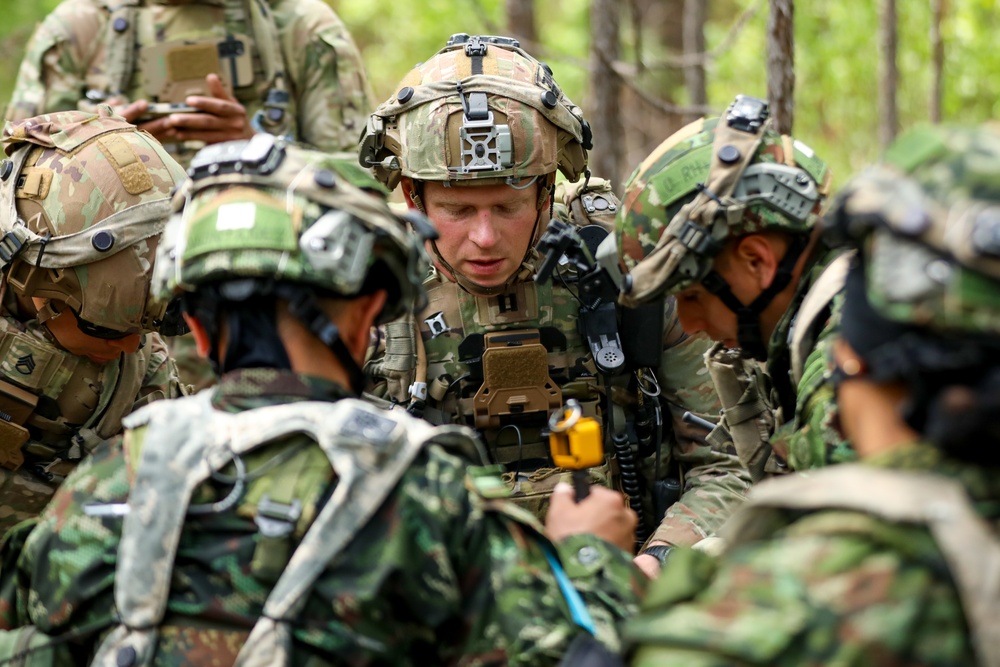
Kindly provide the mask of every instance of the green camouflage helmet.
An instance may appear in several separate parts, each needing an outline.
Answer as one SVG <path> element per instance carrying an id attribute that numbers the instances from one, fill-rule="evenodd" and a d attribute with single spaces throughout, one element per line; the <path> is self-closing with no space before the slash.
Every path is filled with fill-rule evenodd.
<path id="1" fill-rule="evenodd" d="M 648 156 L 630 177 L 616 223 L 616 236 L 619 258 L 630 271 L 621 300 L 630 306 L 687 288 L 703 279 L 727 239 L 772 228 L 806 234 L 815 224 L 830 181 L 829 169 L 806 145 L 771 129 L 766 102 L 740 95 L 723 118 L 702 119 L 688 125 L 669 137 Z"/>
<path id="2" fill-rule="evenodd" d="M 67 306 L 77 315 L 83 331 L 96 336 L 114 337 L 158 328 L 164 310 L 150 302 L 150 281 L 157 242 L 170 212 L 170 193 L 184 177 L 183 170 L 153 138 L 112 113 L 110 107 L 102 106 L 97 114 L 72 111 L 48 114 L 5 125 L 4 134 L 6 158 L 0 165 L 0 260 L 7 269 L 6 284 L 18 295 L 46 299 L 49 303 L 38 312 L 43 322 Z"/>
<path id="3" fill-rule="evenodd" d="M 579 108 L 566 97 L 553 79 L 551 69 L 521 50 L 516 39 L 459 34 L 452 37 L 446 47 L 410 72 L 400 83 L 396 94 L 372 113 L 360 144 L 360 164 L 374 168 L 378 179 L 393 189 L 402 175 L 420 181 L 461 181 L 473 184 L 519 183 L 522 179 L 551 176 L 559 169 L 571 181 L 575 181 L 587 166 L 587 151 L 591 146 L 591 131 Z"/>
<path id="4" fill-rule="evenodd" d="M 887 151 L 882 163 L 858 174 L 842 189 L 826 217 L 828 234 L 836 240 L 846 239 L 859 248 L 864 272 L 864 289 L 870 306 L 884 319 L 946 335 L 981 336 L 995 339 L 1000 330 L 1000 127 L 987 125 L 978 127 L 920 127 L 901 136 Z"/>
<path id="5" fill-rule="evenodd" d="M 326 292 L 348 297 L 359 293 L 371 273 L 384 270 L 398 291 L 381 313 L 381 321 L 397 318 L 409 309 L 422 307 L 425 299 L 421 284 L 429 266 L 421 235 L 407 232 L 407 222 L 426 235 L 434 233 L 427 220 L 413 212 L 400 217 L 389 209 L 371 176 L 368 190 L 358 187 L 360 176 L 353 164 L 345 165 L 326 154 L 293 146 L 264 133 L 250 139 L 219 144 L 202 149 L 192 162 L 188 180 L 174 198 L 174 214 L 165 231 L 154 274 L 154 291 L 165 302 L 184 292 L 197 292 L 202 285 L 252 278 L 315 286 Z"/>

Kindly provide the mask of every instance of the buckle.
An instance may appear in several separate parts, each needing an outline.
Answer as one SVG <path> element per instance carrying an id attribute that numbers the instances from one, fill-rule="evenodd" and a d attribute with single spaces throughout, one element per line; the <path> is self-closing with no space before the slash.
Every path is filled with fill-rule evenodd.
<path id="1" fill-rule="evenodd" d="M 5 234 L 0 239 L 0 259 L 5 264 L 10 263 L 22 250 L 25 244 L 25 239 L 17 231 L 16 227 Z"/>
<path id="2" fill-rule="evenodd" d="M 700 255 L 705 255 L 710 254 L 710 252 L 716 244 L 709 230 L 691 219 L 686 219 L 679 232 L 677 237 L 681 244 L 693 252 Z"/>
<path id="3" fill-rule="evenodd" d="M 296 523 L 301 516 L 302 510 L 301 503 L 296 499 L 289 505 L 273 501 L 266 495 L 259 501 L 254 521 L 263 537 L 280 538 L 289 535 L 294 529 Z"/>

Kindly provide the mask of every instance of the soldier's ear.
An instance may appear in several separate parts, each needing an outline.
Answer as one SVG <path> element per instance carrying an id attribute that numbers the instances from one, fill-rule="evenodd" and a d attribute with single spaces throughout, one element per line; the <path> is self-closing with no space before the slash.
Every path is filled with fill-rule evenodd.
<path id="1" fill-rule="evenodd" d="M 774 279 L 780 259 L 770 238 L 762 234 L 749 234 L 741 239 L 734 249 L 732 260 L 751 279 L 756 283 L 759 289 L 767 289 Z"/>
<path id="2" fill-rule="evenodd" d="M 205 328 L 197 318 L 185 312 L 182 315 L 189 328 L 191 333 L 194 338 L 199 356 L 204 358 L 208 358 L 211 351 L 211 345 L 210 338 Z"/>

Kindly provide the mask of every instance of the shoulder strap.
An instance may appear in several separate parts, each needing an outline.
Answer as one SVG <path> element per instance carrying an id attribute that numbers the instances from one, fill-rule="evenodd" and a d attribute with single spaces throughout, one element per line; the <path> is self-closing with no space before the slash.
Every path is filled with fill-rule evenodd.
<path id="1" fill-rule="evenodd" d="M 855 253 L 851 251 L 840 255 L 826 267 L 806 295 L 797 312 L 789 346 L 793 386 L 797 386 L 801 380 L 804 372 L 806 359 L 813 350 L 815 345 L 814 330 L 818 318 L 826 313 L 830 304 L 835 296 L 842 291 L 850 264 Z"/>
<path id="2" fill-rule="evenodd" d="M 337 402 L 338 414 L 319 415 L 322 425 L 342 424 L 340 430 L 332 429 L 339 440 L 335 442 L 321 437 L 318 442 L 327 454 L 339 478 L 336 488 L 294 553 L 280 578 L 265 602 L 262 614 L 240 652 L 236 662 L 239 667 L 261 667 L 277 664 L 291 664 L 292 623 L 303 607 L 316 580 L 330 562 L 369 520 L 389 495 L 426 442 L 434 435 L 434 430 L 428 423 L 415 419 L 391 419 L 388 415 L 360 401 L 353 400 Z"/>
<path id="3" fill-rule="evenodd" d="M 123 94 L 128 90 L 136 64 L 136 37 L 137 7 L 139 0 L 104 0 L 103 3 L 110 13 L 105 32 L 107 76 L 110 90 L 104 91 L 110 96 Z"/>
<path id="4" fill-rule="evenodd" d="M 434 431 L 427 423 L 391 416 L 356 400 L 271 406 L 236 414 L 218 412 L 211 407 L 211 390 L 192 397 L 153 404 L 125 419 L 128 428 L 147 427 L 124 522 L 116 572 L 115 602 L 122 622 L 101 645 L 93 665 L 115 665 L 119 650 L 130 645 L 137 658 L 135 665 L 149 664 L 155 652 L 159 625 L 164 617 L 178 544 L 193 490 L 236 457 L 297 432 L 311 437 L 327 455 L 338 476 L 337 487 L 297 549 L 265 604 L 264 615 L 251 637 L 254 649 L 241 651 L 242 659 L 272 664 L 264 655 L 288 656 L 292 634 L 286 623 L 294 618 L 316 577 L 378 508 Z"/>
<path id="5" fill-rule="evenodd" d="M 963 487 L 958 483 L 937 475 L 883 470 L 860 465 L 843 464 L 813 473 L 796 475 L 769 481 L 752 489 L 747 503 L 733 518 L 726 532 L 734 544 L 759 537 L 754 527 L 763 524 L 758 520 L 763 513 L 778 509 L 809 510 L 836 508 L 867 513 L 890 521 L 922 524 L 927 526 L 944 555 L 958 590 L 981 664 L 991 667 L 1000 667 L 1000 630 L 996 621 L 1000 616 L 1000 540 L 995 532 L 977 513 Z"/>

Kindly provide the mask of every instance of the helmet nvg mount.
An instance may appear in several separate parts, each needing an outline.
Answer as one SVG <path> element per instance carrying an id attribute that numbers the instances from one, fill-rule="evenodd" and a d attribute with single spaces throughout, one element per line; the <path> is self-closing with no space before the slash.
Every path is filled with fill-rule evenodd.
<path id="1" fill-rule="evenodd" d="M 523 180 L 554 174 L 558 168 L 572 182 L 585 170 L 592 136 L 581 110 L 566 97 L 553 78 L 551 69 L 522 50 L 516 40 L 506 37 L 462 35 L 453 35 L 444 48 L 404 77 L 395 95 L 379 106 L 371 116 L 360 143 L 360 162 L 364 167 L 374 167 L 377 178 L 393 189 L 401 176 L 423 181 L 521 184 Z"/>
<path id="2" fill-rule="evenodd" d="M 381 288 L 390 294 L 378 321 L 387 321 L 425 304 L 422 282 L 429 266 L 422 242 L 434 234 L 433 228 L 416 212 L 400 217 L 390 210 L 382 197 L 359 187 L 357 168 L 318 152 L 296 147 L 267 134 L 256 134 L 252 139 L 218 144 L 202 149 L 191 163 L 189 178 L 174 197 L 174 210 L 158 254 L 153 289 L 163 302 L 188 293 L 200 299 L 216 290 L 228 301 L 243 301 L 254 295 L 273 295 L 289 301 L 291 311 L 334 351 L 354 375 L 355 388 L 360 382 L 360 370 L 346 352 L 337 331 L 315 302 L 316 295 L 347 298 Z M 407 232 L 407 222 L 419 233 Z"/>
<path id="3" fill-rule="evenodd" d="M 7 268 L 6 283 L 15 294 L 47 300 L 37 316 L 44 323 L 66 306 L 90 329 L 114 337 L 156 329 L 163 325 L 164 309 L 149 299 L 152 264 L 159 236 L 170 213 L 170 192 L 183 178 L 183 170 L 156 141 L 102 105 L 96 114 L 73 111 L 55 113 L 7 124 L 4 130 L 7 157 L 0 164 L 0 259 Z"/>
<path id="4" fill-rule="evenodd" d="M 758 323 L 759 314 L 788 283 L 794 266 L 806 245 L 831 179 L 828 168 L 807 145 L 772 130 L 767 102 L 739 94 L 723 118 L 698 120 L 679 130 L 653 151 L 631 176 L 618 217 L 615 236 L 620 259 L 631 271 L 624 278 L 620 301 L 633 307 L 700 282 L 739 316 L 740 342 L 745 351 L 758 358 L 765 354 Z M 728 239 L 771 229 L 787 231 L 793 236 L 772 285 L 751 304 L 742 304 L 732 295 L 728 285 L 711 267 Z"/>
<path id="5" fill-rule="evenodd" d="M 402 176 L 414 180 L 413 202 L 421 209 L 422 182 L 435 181 L 450 185 L 508 185 L 522 190 L 539 181 L 536 225 L 521 265 L 533 257 L 533 248 L 544 229 L 543 208 L 550 195 L 557 169 L 573 182 L 587 169 L 587 150 L 592 147 L 591 131 L 579 108 L 568 99 L 553 78 L 551 69 L 522 50 L 515 39 L 491 36 L 453 35 L 443 49 L 411 71 L 400 83 L 396 94 L 378 107 L 370 117 L 360 143 L 360 163 L 373 168 L 377 178 L 393 189 Z M 432 243 L 434 256 L 465 289 L 478 294 L 496 294 L 506 287 L 483 287 L 453 269 Z M 525 271 L 517 271 L 508 283 Z"/>

